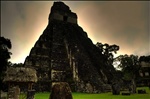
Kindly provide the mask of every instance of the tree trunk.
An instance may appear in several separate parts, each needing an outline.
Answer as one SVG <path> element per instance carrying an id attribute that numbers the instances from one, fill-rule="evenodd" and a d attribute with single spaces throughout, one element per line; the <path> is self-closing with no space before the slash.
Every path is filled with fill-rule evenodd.
<path id="1" fill-rule="evenodd" d="M 130 90 L 129 89 L 130 93 L 134 94 L 135 92 L 136 94 L 136 86 L 135 79 L 131 79 Z"/>

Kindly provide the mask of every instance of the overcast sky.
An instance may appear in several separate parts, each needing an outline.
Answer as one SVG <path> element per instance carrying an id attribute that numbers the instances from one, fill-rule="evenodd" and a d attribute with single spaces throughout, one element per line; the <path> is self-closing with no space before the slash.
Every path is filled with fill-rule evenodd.
<path id="1" fill-rule="evenodd" d="M 63 2 L 70 7 L 71 11 L 76 13 L 78 17 L 78 25 L 82 27 L 84 31 L 87 31 L 88 36 L 93 42 L 95 44 L 98 42 L 111 44 L 115 44 L 120 46 L 120 50 L 119 50 L 117 55 L 123 54 L 145 55 L 150 55 L 150 1 L 111 1 L 113 2 L 107 1 L 77 1 L 73 2 L 73 1 L 68 2 L 67 0 Z M 12 50 L 11 48 L 12 55 L 10 61 L 13 63 L 23 63 L 25 59 L 29 54 L 31 49 L 40 36 L 42 34 L 48 23 L 48 18 L 50 11 L 51 6 L 53 5 L 53 1 L 32 1 L 34 2 L 28 1 L 1 1 L 1 36 L 3 36 L 10 39 L 12 43 Z"/>

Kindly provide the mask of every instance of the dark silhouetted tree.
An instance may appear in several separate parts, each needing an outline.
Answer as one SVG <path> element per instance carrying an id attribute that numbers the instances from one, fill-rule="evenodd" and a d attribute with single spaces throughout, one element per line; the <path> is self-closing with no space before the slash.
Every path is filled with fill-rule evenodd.
<path id="1" fill-rule="evenodd" d="M 131 81 L 131 86 L 132 84 L 131 91 L 133 93 L 137 92 L 136 91 L 136 84 L 135 79 L 140 67 L 139 62 L 138 56 L 132 55 L 122 55 L 118 56 L 115 60 L 116 61 L 120 62 L 119 63 L 118 67 L 122 69 L 121 70 L 123 73 L 123 78 L 122 79 L 127 81 Z"/>
<path id="2" fill-rule="evenodd" d="M 104 58 L 103 57 L 103 61 L 110 65 L 114 64 L 113 63 L 114 57 L 113 52 L 116 54 L 119 49 L 119 46 L 115 45 L 116 44 L 112 45 L 106 44 L 107 43 L 104 44 L 97 42 L 96 46 L 98 47 Z"/>
<path id="3" fill-rule="evenodd" d="M 11 65 L 14 67 L 24 67 L 23 63 L 15 63 Z"/>
<path id="4" fill-rule="evenodd" d="M 142 62 L 142 61 L 145 62 L 150 63 L 150 55 L 146 56 L 140 56 L 139 61 Z"/>
<path id="5" fill-rule="evenodd" d="M 99 60 L 103 62 L 101 63 L 105 68 L 108 72 L 107 73 L 108 77 L 107 75 L 108 79 L 116 79 L 115 74 L 116 72 L 113 65 L 114 57 L 113 53 L 116 54 L 119 49 L 119 46 L 118 46 L 114 44 L 115 45 L 104 44 L 97 42 L 97 44 L 96 45 L 99 50 L 100 53 L 102 57 L 102 58 Z"/>
<path id="6" fill-rule="evenodd" d="M 12 48 L 10 47 L 12 47 L 11 42 L 9 39 L 2 37 L 0 37 L 0 79 L 1 81 L 0 82 L 2 83 L 2 79 L 3 75 L 2 77 L 4 71 L 5 71 L 8 64 L 8 61 L 11 57 L 10 58 L 11 52 L 8 51 Z"/>

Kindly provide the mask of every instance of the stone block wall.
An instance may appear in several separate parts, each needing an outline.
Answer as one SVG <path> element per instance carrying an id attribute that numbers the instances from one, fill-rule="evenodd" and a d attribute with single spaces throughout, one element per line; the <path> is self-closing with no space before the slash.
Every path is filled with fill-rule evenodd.
<path id="1" fill-rule="evenodd" d="M 8 97 L 7 95 L 8 99 L 19 99 L 20 94 L 20 90 L 19 86 L 14 86 L 16 87 L 10 87 L 8 91 Z"/>

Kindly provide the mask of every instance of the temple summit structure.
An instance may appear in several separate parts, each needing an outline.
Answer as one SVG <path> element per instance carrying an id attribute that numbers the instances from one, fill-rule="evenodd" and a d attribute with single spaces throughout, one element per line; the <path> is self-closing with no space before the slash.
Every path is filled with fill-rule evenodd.
<path id="1" fill-rule="evenodd" d="M 29 56 L 26 57 L 24 64 L 25 67 L 28 67 L 36 69 L 37 73 L 38 81 L 35 86 L 35 89 L 41 91 L 45 91 L 50 90 L 51 85 L 52 85 L 58 82 L 67 82 L 71 88 L 72 91 L 81 92 L 96 93 L 105 92 L 111 88 L 109 84 L 109 79 L 112 78 L 111 71 L 115 70 L 113 66 L 111 67 L 107 67 L 102 65 L 103 60 L 102 62 L 101 60 L 103 57 L 96 46 L 93 43 L 86 33 L 78 24 L 78 18 L 76 13 L 72 12 L 68 6 L 62 2 L 54 2 L 49 15 L 48 25 L 34 45 L 31 50 Z"/>

